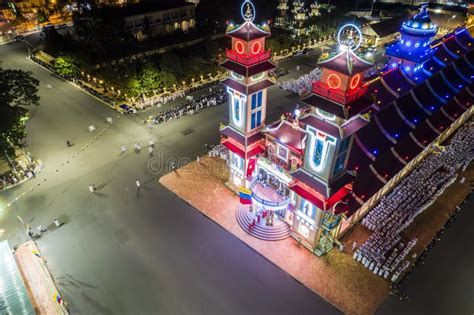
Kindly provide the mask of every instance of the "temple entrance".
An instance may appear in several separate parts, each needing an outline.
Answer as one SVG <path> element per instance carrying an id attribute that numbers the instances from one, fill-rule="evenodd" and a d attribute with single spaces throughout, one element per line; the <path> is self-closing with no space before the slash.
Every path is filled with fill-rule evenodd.
<path id="1" fill-rule="evenodd" d="M 288 223 L 288 210 L 291 206 L 290 193 L 286 183 L 276 175 L 262 168 L 258 168 L 255 175 L 252 180 L 250 186 L 252 193 L 252 206 L 247 206 L 241 205 L 237 210 L 236 217 L 239 224 L 246 232 L 255 237 L 266 240 L 280 240 L 290 236 L 290 226 Z"/>
<path id="2" fill-rule="evenodd" d="M 290 191 L 285 183 L 279 177 L 263 168 L 259 168 L 255 177 L 251 185 L 253 201 L 253 207 L 256 212 L 265 212 L 263 213 L 272 212 L 266 215 L 271 216 L 267 219 L 270 226 L 275 219 L 284 219 L 286 215 L 286 210 L 290 203 Z"/>

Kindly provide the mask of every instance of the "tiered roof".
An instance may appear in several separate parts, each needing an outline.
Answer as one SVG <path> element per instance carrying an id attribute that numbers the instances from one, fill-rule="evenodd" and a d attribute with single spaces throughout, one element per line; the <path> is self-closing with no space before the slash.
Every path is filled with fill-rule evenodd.
<path id="1" fill-rule="evenodd" d="M 304 153 L 306 138 L 306 131 L 298 125 L 295 126 L 294 124 L 286 120 L 282 120 L 269 126 L 262 132 L 269 136 L 290 149 L 300 154 Z"/>
<path id="2" fill-rule="evenodd" d="M 322 67 L 333 70 L 337 72 L 351 76 L 352 74 L 362 73 L 371 68 L 373 64 L 369 62 L 364 60 L 353 52 L 352 50 L 346 50 L 326 60 L 319 62 Z"/>
<path id="3" fill-rule="evenodd" d="M 253 23 L 249 21 L 247 21 L 242 24 L 234 29 L 226 33 L 226 35 L 232 37 L 244 40 L 245 41 L 251 41 L 260 38 L 268 37 L 272 34 L 258 27 Z"/>
<path id="4" fill-rule="evenodd" d="M 400 98 L 394 101 L 390 101 L 390 97 L 380 98 L 388 100 L 378 104 L 381 110 L 375 113 L 368 125 L 356 133 L 355 139 L 349 158 L 348 169 L 357 170 L 357 177 L 353 184 L 353 194 L 347 200 L 348 204 L 347 215 L 354 213 L 361 205 L 361 201 L 365 202 L 437 137 L 440 133 L 449 128 L 450 124 L 472 105 L 474 86 L 471 78 L 474 74 L 474 51 L 469 44 L 474 42 L 473 37 L 466 41 L 467 32 L 459 31 L 453 36 L 448 36 L 435 43 L 437 50 L 434 57 L 426 63 L 429 64 L 434 58 L 438 59 L 444 55 L 448 54 L 446 50 L 455 46 L 450 44 L 443 45 L 438 43 L 443 42 L 447 43 L 453 41 L 457 45 L 459 41 L 458 37 L 463 39 L 464 47 L 458 46 L 462 51 L 462 55 L 456 51 L 456 58 L 450 55 L 444 68 L 440 67 L 424 82 L 415 87 L 405 88 L 406 80 L 401 76 L 396 76 L 391 72 L 383 75 L 381 80 L 387 89 L 400 93 Z M 379 90 L 381 85 L 375 81 L 369 85 L 376 85 Z M 374 91 L 373 87 L 368 87 L 369 93 Z M 373 154 L 376 149 L 378 154 Z"/>

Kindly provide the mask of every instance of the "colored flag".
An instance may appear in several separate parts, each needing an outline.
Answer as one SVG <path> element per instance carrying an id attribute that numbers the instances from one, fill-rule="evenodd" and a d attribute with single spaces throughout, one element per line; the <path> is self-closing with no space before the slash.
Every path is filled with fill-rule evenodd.
<path id="1" fill-rule="evenodd" d="M 41 258 L 41 257 L 40 253 L 36 250 L 32 250 L 32 254 L 40 258 Z"/>
<path id="2" fill-rule="evenodd" d="M 251 192 L 250 190 L 242 186 L 241 186 L 239 191 L 240 203 L 243 204 L 250 204 L 252 203 Z"/>
<path id="3" fill-rule="evenodd" d="M 250 158 L 248 163 L 247 174 L 246 173 L 247 177 L 253 176 L 252 175 L 255 169 L 256 165 L 256 158 Z"/>
<path id="4" fill-rule="evenodd" d="M 59 294 L 60 293 L 55 293 L 55 299 L 58 304 L 61 304 L 62 300 Z"/>

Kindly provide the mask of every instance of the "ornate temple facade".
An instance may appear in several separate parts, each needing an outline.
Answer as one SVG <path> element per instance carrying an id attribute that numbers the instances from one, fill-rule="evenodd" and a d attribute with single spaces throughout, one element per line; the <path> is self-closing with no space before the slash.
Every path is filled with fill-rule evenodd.
<path id="1" fill-rule="evenodd" d="M 322 69 L 321 79 L 313 83 L 312 93 L 302 98 L 303 106 L 296 109 L 294 115 L 283 115 L 279 121 L 266 123 L 267 93 L 273 84 L 267 74 L 276 67 L 271 61 L 271 53 L 265 49 L 265 39 L 270 35 L 269 31 L 253 23 L 253 5 L 248 1 L 243 13 L 245 23 L 228 31 L 227 35 L 232 39 L 232 48 L 227 51 L 227 59 L 221 66 L 228 71 L 228 78 L 223 81 L 229 95 L 229 124 L 221 128 L 221 143 L 229 149 L 229 186 L 237 192 L 243 189 L 251 192 L 251 205 L 241 205 L 236 211 L 237 222 L 246 232 L 260 239 L 277 240 L 292 236 L 314 253 L 321 255 L 331 249 L 334 243 L 359 220 L 389 191 L 429 153 L 433 144 L 445 139 L 473 113 L 474 85 L 474 39 L 465 27 L 432 42 L 436 29 L 424 10 L 402 25 L 402 38 L 386 50 L 391 62 L 380 72 L 371 76 L 373 65 L 357 55 L 357 49 L 362 40 L 359 30 L 343 30 L 340 34 L 351 34 L 348 41 L 340 41 L 341 50 L 318 64 Z M 413 31 L 421 21 L 424 32 Z M 413 45 L 405 45 L 408 39 Z"/>
<path id="2" fill-rule="evenodd" d="M 320 5 L 318 1 L 314 1 L 307 5 L 305 1 L 297 0 L 278 0 L 277 9 L 278 13 L 275 19 L 275 26 L 279 28 L 286 29 L 290 29 L 295 37 L 307 34 L 311 29 L 305 26 L 305 21 L 310 17 L 320 16 L 321 3 Z M 325 8 L 329 10 L 329 5 Z"/>

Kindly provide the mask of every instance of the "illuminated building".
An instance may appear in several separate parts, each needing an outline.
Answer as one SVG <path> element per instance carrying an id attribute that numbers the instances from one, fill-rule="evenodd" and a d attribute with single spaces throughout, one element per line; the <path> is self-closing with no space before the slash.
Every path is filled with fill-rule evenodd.
<path id="1" fill-rule="evenodd" d="M 432 57 L 435 49 L 431 48 L 431 42 L 437 32 L 437 26 L 433 24 L 428 14 L 427 5 L 422 5 L 419 13 L 407 21 L 403 23 L 400 31 L 401 37 L 399 41 L 387 47 L 386 54 L 389 58 L 389 65 L 392 67 L 399 67 L 410 77 L 417 75 L 417 73 L 423 71 L 423 64 Z"/>
<path id="2" fill-rule="evenodd" d="M 304 6 L 304 3 L 300 1 L 294 1 L 293 3 L 292 16 L 292 25 L 293 35 L 296 37 L 303 35 L 306 33 L 305 22 L 307 18 L 307 10 Z"/>
<path id="3" fill-rule="evenodd" d="M 252 23 L 253 17 L 242 25 L 228 32 L 232 39 L 232 49 L 227 52 L 228 60 L 221 65 L 229 71 L 229 77 L 223 81 L 229 93 L 229 125 L 221 128 L 221 141 L 229 150 L 230 186 L 237 190 L 243 186 L 251 190 L 252 207 L 241 205 L 236 211 L 237 223 L 249 234 L 261 239 L 276 240 L 291 236 L 314 253 L 321 255 L 330 250 L 338 239 L 354 225 L 430 153 L 432 144 L 446 139 L 473 114 L 474 84 L 474 40 L 464 28 L 432 42 L 430 33 L 419 39 L 430 52 L 429 57 L 421 59 L 428 73 L 407 75 L 407 71 L 400 66 L 393 67 L 389 64 L 382 73 L 368 76 L 373 65 L 357 55 L 357 49 L 363 41 L 359 28 L 349 23 L 338 31 L 339 52 L 318 64 L 323 68 L 320 80 L 313 83 L 312 93 L 301 100 L 308 106 L 296 109 L 294 117 L 285 116 L 279 121 L 265 125 L 267 89 L 272 84 L 265 75 L 274 67 L 264 49 L 264 39 L 270 35 L 267 29 L 263 30 Z M 407 22 L 410 27 L 417 17 Z"/>
<path id="4" fill-rule="evenodd" d="M 223 143 L 231 149 L 230 157 L 231 165 L 229 182 L 236 187 L 245 185 L 245 172 L 249 158 L 263 151 L 261 131 L 265 124 L 267 93 L 267 88 L 273 84 L 268 78 L 268 72 L 277 67 L 270 61 L 271 52 L 265 49 L 265 38 L 271 34 L 252 23 L 254 10 L 252 2 L 245 2 L 241 9 L 245 22 L 241 25 L 236 26 L 226 33 L 232 40 L 232 48 L 226 51 L 227 59 L 221 66 L 228 71 L 229 75 L 222 83 L 226 88 L 229 95 L 229 125 L 221 130 L 222 134 L 229 138 Z"/>
<path id="5" fill-rule="evenodd" d="M 119 12 L 123 17 L 124 29 L 132 34 L 139 40 L 143 40 L 148 36 L 155 37 L 168 34 L 177 31 L 187 32 L 195 28 L 195 5 L 191 2 L 180 0 L 167 0 L 165 1 L 151 2 L 137 3 L 118 8 Z"/>
<path id="6" fill-rule="evenodd" d="M 310 16 L 318 16 L 320 15 L 320 11 L 321 5 L 316 1 L 310 5 L 311 10 L 310 11 Z"/>
<path id="7" fill-rule="evenodd" d="M 288 16 L 287 16 L 289 9 L 289 7 L 288 0 L 279 0 L 278 3 L 277 9 L 279 13 L 275 21 L 275 26 L 285 29 L 287 26 L 288 20 Z"/>

